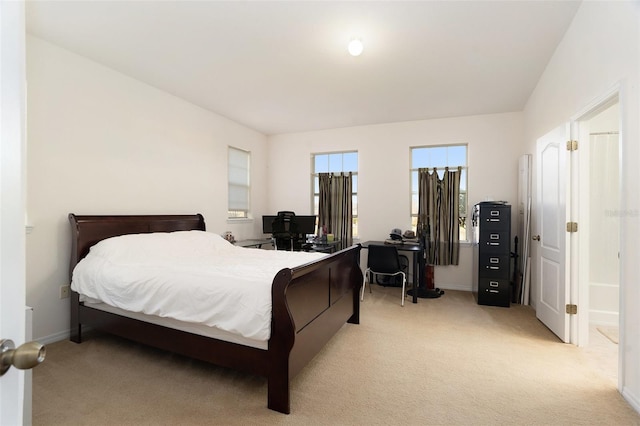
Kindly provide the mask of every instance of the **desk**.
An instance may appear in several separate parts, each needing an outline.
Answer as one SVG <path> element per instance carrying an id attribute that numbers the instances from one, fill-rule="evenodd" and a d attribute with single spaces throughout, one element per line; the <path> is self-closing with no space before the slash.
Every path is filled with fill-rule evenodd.
<path id="1" fill-rule="evenodd" d="M 395 246 L 399 252 L 406 252 L 412 254 L 413 264 L 413 296 L 412 302 L 417 304 L 418 294 L 417 289 L 421 286 L 421 281 L 424 277 L 424 250 L 420 245 L 414 244 L 406 244 L 386 244 Z M 385 245 L 385 241 L 367 241 L 362 244 L 362 248 L 367 249 L 369 245 Z"/>
<path id="2" fill-rule="evenodd" d="M 263 244 L 273 244 L 273 242 L 271 238 L 267 238 L 263 239 L 253 239 L 241 240 L 237 241 L 234 243 L 236 246 L 248 248 L 261 248 Z"/>

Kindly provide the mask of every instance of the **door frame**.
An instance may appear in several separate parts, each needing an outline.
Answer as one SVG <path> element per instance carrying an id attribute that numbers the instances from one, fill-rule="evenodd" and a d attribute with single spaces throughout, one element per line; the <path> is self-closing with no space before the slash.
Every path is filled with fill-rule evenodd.
<path id="1" fill-rule="evenodd" d="M 588 272 L 589 260 L 589 183 L 590 172 L 589 168 L 590 152 L 588 121 L 617 102 L 619 109 L 618 117 L 619 123 L 619 137 L 618 141 L 619 155 L 618 179 L 619 201 L 620 205 L 616 206 L 618 211 L 622 211 L 623 196 L 622 187 L 624 144 L 623 145 L 624 131 L 623 92 L 619 82 L 607 91 L 593 101 L 572 117 L 572 138 L 579 140 L 578 161 L 581 166 L 575 182 L 578 187 L 575 193 L 577 198 L 571 202 L 576 208 L 576 219 L 579 225 L 576 250 L 571 250 L 571 264 L 576 266 L 576 274 L 572 274 L 571 283 L 572 300 L 577 300 L 578 310 L 575 327 L 572 323 L 571 343 L 581 347 L 587 346 L 589 341 L 589 328 L 590 324 L 589 311 L 590 304 Z M 619 298 L 618 302 L 619 314 L 619 330 L 620 334 L 618 348 L 624 348 L 624 335 L 622 326 L 625 314 L 623 301 L 624 291 L 621 262 L 619 262 Z M 625 366 L 623 360 L 624 351 L 618 349 L 618 377 L 617 385 L 620 390 Z M 622 223 L 620 222 L 618 231 L 622 239 Z"/>
<path id="2" fill-rule="evenodd" d="M 620 82 L 616 84 L 577 113 L 572 116 L 569 121 L 569 140 L 579 140 L 579 148 L 571 157 L 570 175 L 568 176 L 567 189 L 569 196 L 567 200 L 567 220 L 579 222 L 579 232 L 567 234 L 566 242 L 569 246 L 565 267 L 569 269 L 567 286 L 569 286 L 567 303 L 572 303 L 578 305 L 577 315 L 569 315 L 568 343 L 583 347 L 588 344 L 589 324 L 589 287 L 588 280 L 581 280 L 581 277 L 588 277 L 589 246 L 588 229 L 589 218 L 588 211 L 588 185 L 580 185 L 580 182 L 588 182 L 589 172 L 589 145 L 588 138 L 585 139 L 585 122 L 592 118 L 614 103 L 618 102 L 620 123 L 619 150 L 620 166 L 618 171 L 619 191 L 622 192 L 623 161 L 624 115 L 623 107 L 624 103 L 624 96 Z M 624 295 L 622 268 L 619 263 L 620 274 L 619 316 L 620 334 L 619 347 L 624 347 L 623 325 L 625 316 L 624 307 L 622 303 Z M 618 370 L 619 377 L 618 384 L 619 388 L 624 373 L 623 356 L 623 351 L 619 351 Z M 539 246 L 535 254 L 538 264 L 540 261 Z M 619 212 L 623 203 L 622 193 L 620 193 L 620 201 Z M 535 189 L 540 192 L 540 187 Z M 541 219 L 536 218 L 536 223 Z"/>

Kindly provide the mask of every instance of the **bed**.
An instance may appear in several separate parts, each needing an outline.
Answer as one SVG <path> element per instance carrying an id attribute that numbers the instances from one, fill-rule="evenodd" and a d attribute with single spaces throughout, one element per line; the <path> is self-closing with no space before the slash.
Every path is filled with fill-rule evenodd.
<path id="1" fill-rule="evenodd" d="M 299 266 L 281 269 L 276 273 L 270 286 L 271 304 L 269 339 L 262 346 L 242 337 L 209 335 L 180 322 L 127 311 L 89 299 L 72 289 L 70 308 L 71 341 L 81 344 L 83 326 L 99 329 L 134 341 L 222 366 L 266 377 L 268 384 L 267 406 L 274 411 L 290 414 L 290 381 L 324 346 L 345 323 L 359 324 L 359 290 L 364 278 L 359 265 L 360 245 L 354 245 L 331 255 L 327 255 Z M 133 234 L 170 233 L 185 231 L 206 231 L 203 215 L 166 215 L 84 216 L 70 214 L 72 241 L 70 264 L 71 275 L 81 260 L 87 256 L 92 246 L 108 238 Z M 247 248 L 236 248 L 240 250 L 259 250 Z"/>

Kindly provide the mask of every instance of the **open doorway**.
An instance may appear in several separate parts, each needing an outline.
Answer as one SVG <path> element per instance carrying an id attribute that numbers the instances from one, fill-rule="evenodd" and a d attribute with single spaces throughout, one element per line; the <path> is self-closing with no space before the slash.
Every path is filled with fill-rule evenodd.
<path id="1" fill-rule="evenodd" d="M 620 123 L 619 104 L 617 95 L 608 99 L 578 120 L 581 169 L 579 175 L 579 223 L 581 234 L 580 238 L 578 268 L 578 287 L 580 311 L 578 345 L 583 348 L 599 371 L 618 384 L 618 360 L 620 288 L 619 269 L 620 225 Z"/>

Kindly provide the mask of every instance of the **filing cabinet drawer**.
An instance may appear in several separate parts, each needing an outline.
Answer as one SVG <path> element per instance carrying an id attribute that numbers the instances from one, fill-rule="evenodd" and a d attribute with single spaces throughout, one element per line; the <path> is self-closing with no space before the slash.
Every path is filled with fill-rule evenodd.
<path id="1" fill-rule="evenodd" d="M 484 253 L 509 253 L 510 249 L 510 236 L 508 231 L 489 231 L 485 232 L 482 230 L 479 243 L 480 249 Z"/>
<path id="2" fill-rule="evenodd" d="M 495 279 L 480 278 L 478 285 L 478 304 L 497 306 L 510 307 L 510 296 L 511 290 L 510 281 L 503 279 Z"/>
<path id="3" fill-rule="evenodd" d="M 480 210 L 479 214 L 480 226 L 483 230 L 508 229 L 510 226 L 510 208 L 506 208 L 505 206 L 486 206 Z"/>
<path id="4" fill-rule="evenodd" d="M 484 278 L 509 279 L 510 277 L 510 255 L 506 255 L 502 254 L 498 255 L 484 253 L 479 257 L 478 272 L 480 277 Z"/>

